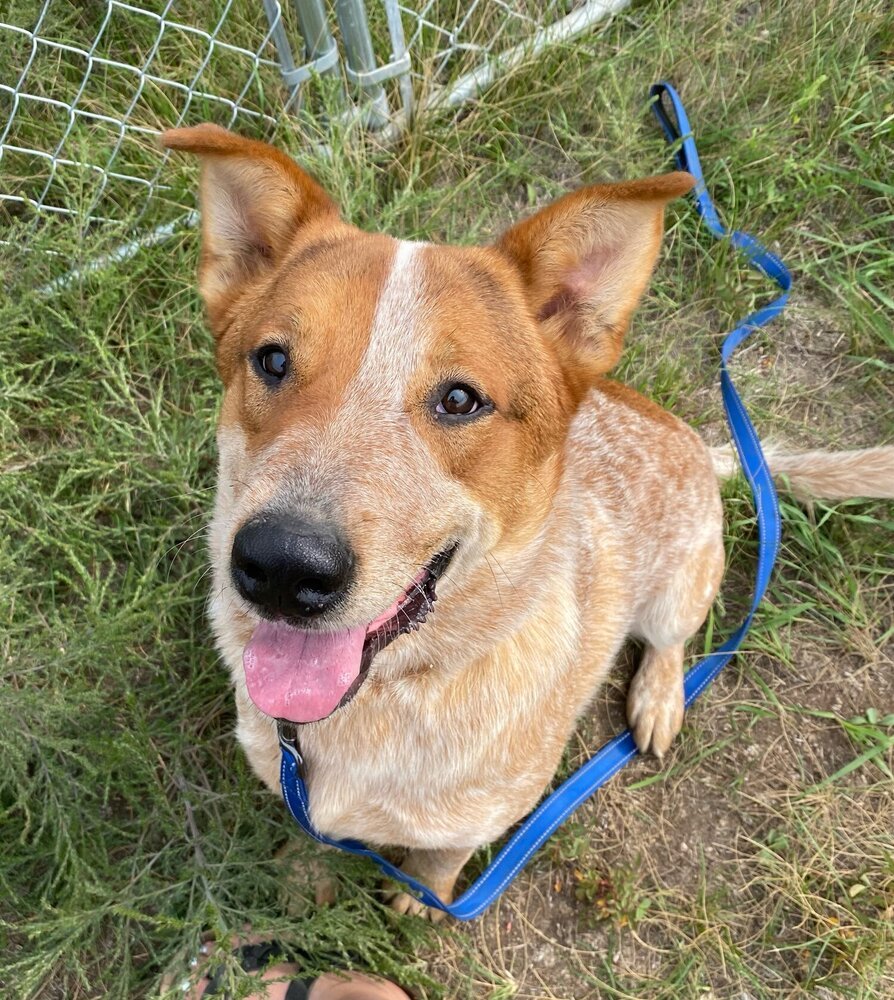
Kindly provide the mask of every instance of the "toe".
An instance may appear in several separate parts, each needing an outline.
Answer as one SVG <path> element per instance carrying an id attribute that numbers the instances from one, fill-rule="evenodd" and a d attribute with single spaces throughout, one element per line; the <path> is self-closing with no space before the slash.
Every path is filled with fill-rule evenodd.
<path id="1" fill-rule="evenodd" d="M 638 677 L 634 677 L 628 698 L 627 711 L 629 723 L 638 749 L 643 753 L 651 752 L 660 758 L 667 752 L 682 725 L 684 708 L 682 688 L 672 691 L 654 692 L 648 684 L 637 683 Z"/>
<path id="2" fill-rule="evenodd" d="M 399 891 L 386 897 L 389 906 L 398 913 L 404 915 L 417 916 L 435 923 L 441 922 L 447 914 L 439 909 L 429 907 L 407 892 Z"/>

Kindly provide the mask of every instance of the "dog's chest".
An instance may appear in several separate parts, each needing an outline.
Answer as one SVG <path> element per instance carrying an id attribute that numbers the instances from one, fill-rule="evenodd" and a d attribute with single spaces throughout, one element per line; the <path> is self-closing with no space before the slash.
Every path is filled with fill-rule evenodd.
<path id="1" fill-rule="evenodd" d="M 515 640 L 451 680 L 435 669 L 429 676 L 364 689 L 345 714 L 332 716 L 330 725 L 315 727 L 302 742 L 308 761 L 311 814 L 323 833 L 375 843 L 427 848 L 470 847 L 492 840 L 530 809 L 549 779 L 580 706 L 581 686 L 568 680 L 570 674 L 578 674 L 574 625 L 565 628 L 566 641 L 548 640 L 547 633 L 524 636 L 524 651 Z M 592 677 L 583 685 L 592 690 Z"/>
<path id="2" fill-rule="evenodd" d="M 531 795 L 537 796 L 544 779 L 534 758 L 519 752 L 519 733 L 530 727 L 524 713 L 506 703 L 504 712 L 486 711 L 483 720 L 473 704 L 459 712 L 437 713 L 418 706 L 414 717 L 380 704 L 373 726 L 357 718 L 357 728 L 344 724 L 340 733 L 312 739 L 306 747 L 309 765 L 308 785 L 313 819 L 321 830 L 335 836 L 410 847 L 463 847 L 480 843 L 496 836 L 523 811 Z"/>

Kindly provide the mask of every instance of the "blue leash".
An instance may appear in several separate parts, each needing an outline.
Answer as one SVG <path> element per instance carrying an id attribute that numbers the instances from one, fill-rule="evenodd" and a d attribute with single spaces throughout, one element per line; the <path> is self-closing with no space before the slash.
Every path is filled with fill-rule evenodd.
<path id="1" fill-rule="evenodd" d="M 653 109 L 670 144 L 680 144 L 674 154 L 680 169 L 692 173 L 698 181 L 693 193 L 697 209 L 714 236 L 728 239 L 746 255 L 747 263 L 774 281 L 784 292 L 769 304 L 754 312 L 725 338 L 721 351 L 721 392 L 732 437 L 754 498 L 760 539 L 753 599 L 747 617 L 733 635 L 686 673 L 684 687 L 687 709 L 736 652 L 751 624 L 756 609 L 767 587 L 779 546 L 780 516 L 775 488 L 756 433 L 728 374 L 727 362 L 742 341 L 781 312 L 787 300 L 792 278 L 784 264 L 747 233 L 725 230 L 705 186 L 694 138 L 682 103 L 670 83 L 652 85 Z M 316 841 L 373 860 L 385 875 L 406 885 L 423 903 L 465 921 L 481 914 L 512 882 L 534 854 L 570 814 L 639 752 L 629 729 L 615 737 L 532 811 L 470 888 L 451 904 L 443 903 L 431 890 L 356 840 L 336 840 L 319 833 L 311 822 L 296 727 L 280 724 L 279 737 L 282 751 L 281 782 L 285 804 L 298 824 Z"/>

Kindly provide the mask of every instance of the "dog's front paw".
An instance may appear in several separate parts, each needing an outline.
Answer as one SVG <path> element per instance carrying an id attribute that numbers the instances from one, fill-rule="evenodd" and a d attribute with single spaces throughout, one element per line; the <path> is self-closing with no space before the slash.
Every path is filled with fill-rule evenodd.
<path id="1" fill-rule="evenodd" d="M 396 891 L 386 896 L 389 906 L 399 914 L 417 916 L 435 923 L 441 922 L 447 915 L 444 911 L 429 907 L 421 902 L 409 893 L 402 891 Z"/>
<path id="2" fill-rule="evenodd" d="M 668 671 L 644 669 L 645 663 L 637 672 L 632 680 L 627 699 L 627 711 L 628 721 L 638 748 L 642 753 L 651 752 L 661 758 L 668 749 L 681 728 L 684 714 L 684 696 L 682 676 L 668 676 Z"/>
<path id="3" fill-rule="evenodd" d="M 337 899 L 338 883 L 330 868 L 321 857 L 311 856 L 294 841 L 290 839 L 276 851 L 275 857 L 283 865 L 281 884 L 285 900 L 285 907 L 290 916 L 304 915 L 309 895 L 313 894 L 314 904 L 318 907 L 326 907 L 334 905 Z"/>
<path id="4" fill-rule="evenodd" d="M 407 875 L 412 876 L 428 887 L 442 901 L 449 903 L 453 900 L 456 880 L 461 869 L 472 853 L 472 849 L 460 848 L 427 849 L 413 848 L 407 853 L 402 868 Z M 398 888 L 394 882 L 385 882 L 386 900 L 397 913 L 420 916 L 434 923 L 440 922 L 447 915 L 442 910 L 428 907 L 410 894 Z"/>

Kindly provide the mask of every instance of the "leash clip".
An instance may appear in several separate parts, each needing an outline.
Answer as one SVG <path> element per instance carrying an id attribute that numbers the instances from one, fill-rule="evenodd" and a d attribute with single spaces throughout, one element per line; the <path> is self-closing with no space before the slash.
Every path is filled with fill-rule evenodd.
<path id="1" fill-rule="evenodd" d="M 281 748 L 295 759 L 299 774 L 303 780 L 305 776 L 305 762 L 300 749 L 298 734 L 298 725 L 288 720 L 278 719 L 276 721 L 278 738 Z"/>

